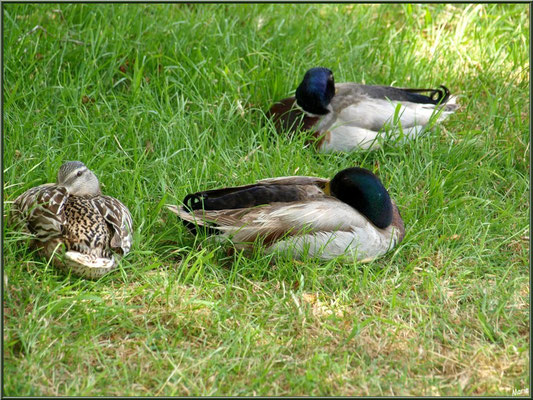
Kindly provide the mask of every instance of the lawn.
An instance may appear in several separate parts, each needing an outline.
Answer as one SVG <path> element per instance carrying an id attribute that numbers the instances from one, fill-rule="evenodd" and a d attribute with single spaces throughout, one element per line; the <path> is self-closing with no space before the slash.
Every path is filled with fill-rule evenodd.
<path id="1" fill-rule="evenodd" d="M 135 226 L 133 250 L 115 271 L 95 281 L 64 275 L 28 249 L 21 235 L 3 222 L 3 391 L 6 396 L 91 396 L 410 395 L 527 395 L 529 386 L 529 201 L 530 197 L 529 74 L 529 4 L 335 5 L 300 4 L 3 4 L 3 191 L 4 217 L 16 196 L 35 185 L 55 181 L 58 168 L 66 160 L 81 160 L 99 176 L 104 193 L 118 198 L 130 208 Z M 276 260 L 258 251 L 249 256 L 192 236 L 164 204 L 179 204 L 188 192 L 251 183 L 259 179 L 287 175 L 331 176 L 348 166 L 361 166 L 376 172 L 398 204 L 406 226 L 406 239 L 389 254 L 369 264 Z M 443 84 L 459 96 L 460 110 L 426 135 L 401 146 L 391 144 L 371 152 L 320 154 L 305 146 L 306 136 L 279 136 L 264 114 L 272 102 L 293 93 L 308 67 L 329 66 L 337 82 L 350 81 L 405 87 L 434 87 Z"/>

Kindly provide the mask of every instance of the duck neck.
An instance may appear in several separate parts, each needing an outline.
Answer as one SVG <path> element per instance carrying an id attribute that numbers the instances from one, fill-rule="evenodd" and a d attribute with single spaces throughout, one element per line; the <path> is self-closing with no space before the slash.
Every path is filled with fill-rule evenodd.
<path id="1" fill-rule="evenodd" d="M 325 108 L 326 112 L 321 114 L 316 114 L 306 110 L 299 104 L 297 99 L 294 104 L 294 107 L 298 110 L 305 114 L 306 116 L 314 118 L 321 118 L 330 113 L 333 111 L 333 110 L 330 103 Z"/>

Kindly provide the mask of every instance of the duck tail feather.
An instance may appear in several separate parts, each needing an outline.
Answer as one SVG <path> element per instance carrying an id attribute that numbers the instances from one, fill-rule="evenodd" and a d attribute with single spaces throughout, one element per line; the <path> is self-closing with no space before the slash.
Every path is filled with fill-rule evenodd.
<path id="1" fill-rule="evenodd" d="M 113 255 L 110 258 L 96 257 L 74 251 L 67 251 L 64 255 L 63 263 L 59 262 L 58 266 L 62 269 L 68 270 L 69 269 L 76 275 L 92 279 L 96 279 L 107 273 L 115 268 L 117 263 Z"/>
<path id="2" fill-rule="evenodd" d="M 449 102 L 450 98 L 450 92 L 448 88 L 444 85 L 440 85 L 438 89 L 417 88 L 413 89 L 414 88 L 403 88 L 404 91 L 412 93 L 430 93 L 429 98 L 436 104 L 440 104 L 438 103 L 444 104 Z"/>
<path id="3" fill-rule="evenodd" d="M 210 222 L 203 219 L 197 216 L 194 211 L 190 211 L 185 207 L 180 207 L 173 205 L 167 205 L 166 207 L 180 218 L 187 229 L 189 229 L 195 236 L 198 232 L 198 230 L 204 231 L 208 234 L 219 234 L 222 232 L 218 228 L 214 222 Z"/>

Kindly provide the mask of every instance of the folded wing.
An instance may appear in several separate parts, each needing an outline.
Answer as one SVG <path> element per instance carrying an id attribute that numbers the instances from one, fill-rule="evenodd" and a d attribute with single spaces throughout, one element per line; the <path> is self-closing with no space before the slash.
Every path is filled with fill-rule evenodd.
<path id="1" fill-rule="evenodd" d="M 351 231 L 355 227 L 365 228 L 370 222 L 350 206 L 334 198 L 325 197 L 293 203 L 278 203 L 246 209 L 226 210 L 199 210 L 189 211 L 182 207 L 169 206 L 170 210 L 186 221 L 194 223 L 200 226 L 209 226 L 232 238 L 236 242 L 252 242 L 261 237 L 267 244 L 284 236 L 305 233 L 343 231 Z"/>
<path id="2" fill-rule="evenodd" d="M 109 196 L 99 196 L 92 199 L 92 202 L 94 206 L 104 218 L 112 230 L 112 233 L 110 245 L 114 250 L 118 250 L 123 254 L 127 253 L 131 250 L 133 227 L 133 223 L 131 215 L 127 207 L 117 199 Z"/>
<path id="3" fill-rule="evenodd" d="M 63 212 L 68 196 L 67 190 L 63 187 L 57 186 L 53 184 L 45 184 L 30 189 L 19 196 L 14 202 L 10 214 L 10 223 L 15 226 L 19 226 L 25 231 L 34 235 L 36 240 L 45 241 L 62 236 L 62 227 L 65 222 Z"/>
<path id="4" fill-rule="evenodd" d="M 437 89 L 405 89 L 383 86 L 369 86 L 350 83 L 342 83 L 337 85 L 337 93 L 331 103 L 333 114 L 325 117 L 317 127 L 321 131 L 334 129 L 338 126 L 351 126 L 379 132 L 387 124 L 401 124 L 402 128 L 407 129 L 417 126 L 426 126 L 434 115 L 439 114 L 435 121 L 441 121 L 454 112 L 458 107 L 453 96 L 449 96 L 449 93 L 445 87 L 442 92 Z M 432 97 L 419 94 L 418 91 L 426 91 L 440 93 Z"/>

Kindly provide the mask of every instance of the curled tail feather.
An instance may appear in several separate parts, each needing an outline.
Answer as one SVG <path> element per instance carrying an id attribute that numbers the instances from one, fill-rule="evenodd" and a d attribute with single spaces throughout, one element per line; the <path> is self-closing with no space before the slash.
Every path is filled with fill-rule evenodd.
<path id="1" fill-rule="evenodd" d="M 432 93 L 428 97 L 432 100 L 437 104 L 441 103 L 442 104 L 447 103 L 450 98 L 450 92 L 448 88 L 444 85 L 440 85 L 438 89 L 420 89 L 404 88 L 405 91 L 412 93 L 428 93 L 426 92 Z"/>

